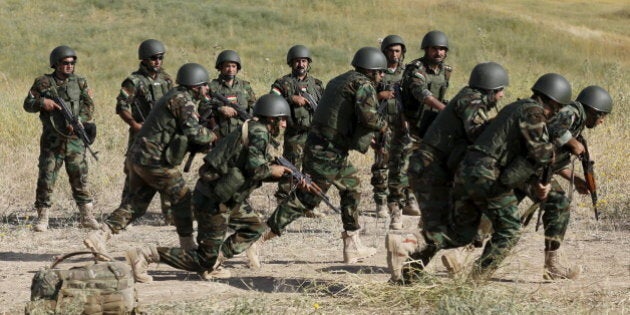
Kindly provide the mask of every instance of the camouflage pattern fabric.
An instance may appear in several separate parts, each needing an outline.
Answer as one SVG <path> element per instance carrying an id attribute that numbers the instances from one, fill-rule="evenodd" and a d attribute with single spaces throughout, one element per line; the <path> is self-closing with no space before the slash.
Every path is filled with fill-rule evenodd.
<path id="1" fill-rule="evenodd" d="M 228 86 L 222 79 L 213 79 L 209 84 L 211 94 L 220 94 L 229 100 L 234 104 L 236 104 L 243 110 L 251 114 L 256 101 L 256 97 L 252 88 L 249 82 L 235 77 L 232 86 Z M 223 137 L 235 130 L 243 124 L 243 121 L 237 116 L 229 118 L 224 116 L 219 112 L 215 110 L 214 115 L 218 127 L 217 131 L 219 136 Z"/>
<path id="2" fill-rule="evenodd" d="M 40 110 L 46 95 L 58 96 L 66 102 L 73 114 L 82 122 L 91 122 L 94 114 L 94 105 L 91 95 L 91 91 L 85 78 L 73 74 L 64 80 L 57 80 L 53 73 L 38 77 L 31 88 L 28 95 L 25 99 L 23 106 L 26 111 L 32 113 L 38 113 L 43 126 L 43 130 L 40 140 L 40 152 L 38 166 L 39 170 L 37 183 L 35 208 L 46 208 L 51 207 L 51 198 L 60 167 L 65 163 L 73 197 L 78 206 L 93 202 L 88 187 L 88 165 L 85 153 L 86 149 L 83 143 L 74 135 L 67 134 L 65 121 L 60 111 L 47 112 Z"/>

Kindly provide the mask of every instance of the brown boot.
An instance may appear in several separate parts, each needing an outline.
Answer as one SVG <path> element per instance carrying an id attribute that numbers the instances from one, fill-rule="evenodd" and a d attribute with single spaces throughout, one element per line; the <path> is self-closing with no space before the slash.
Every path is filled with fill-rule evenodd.
<path id="1" fill-rule="evenodd" d="M 107 241 L 112 238 L 112 233 L 108 225 L 102 224 L 98 230 L 93 231 L 89 232 L 84 241 L 84 245 L 93 252 L 102 253 L 100 254 L 109 255 L 107 247 Z"/>
<path id="2" fill-rule="evenodd" d="M 260 238 L 250 245 L 250 246 L 246 251 L 246 255 L 249 261 L 249 267 L 253 269 L 259 269 L 261 266 L 259 255 L 260 257 L 260 249 L 265 242 L 278 236 L 270 230 L 262 234 Z"/>
<path id="3" fill-rule="evenodd" d="M 212 270 L 201 272 L 200 275 L 204 280 L 223 279 L 230 278 L 232 273 L 228 270 L 222 267 L 222 263 L 226 260 L 221 252 L 220 252 L 214 265 L 212 269 Z"/>
<path id="4" fill-rule="evenodd" d="M 391 276 L 390 280 L 393 282 L 397 282 L 402 281 L 402 270 L 403 266 L 412 253 L 417 252 L 426 245 L 423 237 L 417 234 L 400 234 L 388 233 L 385 240 L 385 245 L 387 249 L 387 260 L 388 266 Z"/>
<path id="5" fill-rule="evenodd" d="M 402 211 L 397 203 L 393 202 L 395 203 L 389 203 L 388 206 L 391 215 L 391 219 L 389 227 L 392 230 L 401 230 L 403 229 L 402 216 Z"/>
<path id="6" fill-rule="evenodd" d="M 126 262 L 131 265 L 134 274 L 134 278 L 136 282 L 143 283 L 148 283 L 153 281 L 152 276 L 148 275 L 148 265 L 151 263 L 158 263 L 160 258 L 159 254 L 155 245 L 150 245 L 142 247 L 128 249 L 125 253 Z"/>
<path id="7" fill-rule="evenodd" d="M 359 230 L 354 231 L 346 231 L 342 232 L 342 237 L 344 245 L 343 248 L 344 263 L 348 264 L 352 264 L 374 255 L 376 252 L 376 248 L 363 246 L 359 237 Z"/>
<path id="8" fill-rule="evenodd" d="M 195 240 L 193 236 L 188 236 L 184 237 L 180 236 L 179 237 L 180 248 L 181 248 L 186 251 L 196 250 L 198 246 L 197 245 Z"/>
<path id="9" fill-rule="evenodd" d="M 43 208 L 38 208 L 36 209 L 38 216 L 33 226 L 33 231 L 38 232 L 42 232 L 47 231 L 49 220 L 49 208 L 45 208 L 41 207 Z"/>
<path id="10" fill-rule="evenodd" d="M 83 205 L 78 205 L 80 216 L 80 223 L 81 227 L 86 228 L 88 228 L 94 230 L 98 230 L 100 227 L 100 225 L 93 215 L 93 205 L 91 202 Z"/>
<path id="11" fill-rule="evenodd" d="M 421 214 L 419 206 L 417 200 L 413 194 L 410 194 L 408 198 L 405 206 L 402 213 L 405 215 L 412 216 L 420 216 Z"/>
<path id="12" fill-rule="evenodd" d="M 545 251 L 545 268 L 543 277 L 547 280 L 570 279 L 576 279 L 580 275 L 582 270 L 581 266 L 567 267 L 560 265 L 559 252 L 560 251 L 557 250 L 553 251 Z"/>
<path id="13" fill-rule="evenodd" d="M 376 204 L 376 213 L 378 218 L 389 218 L 390 216 L 389 210 L 386 204 Z"/>

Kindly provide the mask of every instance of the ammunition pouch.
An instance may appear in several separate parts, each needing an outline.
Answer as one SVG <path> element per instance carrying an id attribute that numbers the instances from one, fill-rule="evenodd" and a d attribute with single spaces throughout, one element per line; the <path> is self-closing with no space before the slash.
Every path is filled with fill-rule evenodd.
<path id="1" fill-rule="evenodd" d="M 181 164 L 184 158 L 184 157 L 188 150 L 188 138 L 184 135 L 176 134 L 169 144 L 165 151 L 165 158 L 167 163 L 172 166 L 177 166 Z"/>
<path id="2" fill-rule="evenodd" d="M 96 124 L 92 123 L 83 123 L 83 126 L 88 139 L 90 145 L 93 144 L 96 138 L 97 134 L 97 129 Z"/>

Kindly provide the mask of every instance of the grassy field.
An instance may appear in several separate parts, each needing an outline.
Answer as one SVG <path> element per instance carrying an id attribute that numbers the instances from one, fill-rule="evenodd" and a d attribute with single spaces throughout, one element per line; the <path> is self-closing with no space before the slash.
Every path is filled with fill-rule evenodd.
<path id="1" fill-rule="evenodd" d="M 586 86 L 596 84 L 608 89 L 613 97 L 615 108 L 603 126 L 585 132 L 595 159 L 602 217 L 599 223 L 591 221 L 590 199 L 576 195 L 574 217 L 588 230 L 603 230 L 630 236 L 629 161 L 630 119 L 630 4 L 621 0 L 595 1 L 568 0 L 548 1 L 525 0 L 489 1 L 411 1 L 334 0 L 326 1 L 287 0 L 267 1 L 138 1 L 106 0 L 32 1 L 4 0 L 0 2 L 0 49 L 0 125 L 0 166 L 3 171 L 0 182 L 0 252 L 8 252 L 8 241 L 19 235 L 28 237 L 27 228 L 32 211 L 37 173 L 38 142 L 41 126 L 38 117 L 23 110 L 22 103 L 35 77 L 50 72 L 48 57 L 54 47 L 64 44 L 73 47 L 78 53 L 77 73 L 86 76 L 95 93 L 96 113 L 99 135 L 94 147 L 100 154 L 100 162 L 91 164 L 90 177 L 97 209 L 107 215 L 118 205 L 124 175 L 122 170 L 127 134 L 127 127 L 115 113 L 115 98 L 123 79 L 138 67 L 137 46 L 146 38 L 157 38 L 167 45 L 165 65 L 168 72 L 174 75 L 181 64 L 193 61 L 205 65 L 213 78 L 215 57 L 224 49 L 234 49 L 241 55 L 243 70 L 238 76 L 250 81 L 257 95 L 266 94 L 274 79 L 290 71 L 285 62 L 287 48 L 295 44 L 305 44 L 315 55 L 311 73 L 325 82 L 348 69 L 354 52 L 360 47 L 378 45 L 378 39 L 396 33 L 407 41 L 406 62 L 421 56 L 419 43 L 425 33 L 435 28 L 444 31 L 449 37 L 451 47 L 447 63 L 453 66 L 452 87 L 446 96 L 453 96 L 466 82 L 470 71 L 477 62 L 496 61 L 508 68 L 510 83 L 504 104 L 531 94 L 529 89 L 538 76 L 548 72 L 562 73 L 572 83 L 575 97 Z M 424 311 L 452 313 L 530 313 L 559 311 L 542 307 L 546 300 L 526 301 L 509 299 L 516 292 L 489 290 L 478 291 L 468 285 L 442 279 L 445 283 L 438 288 L 408 288 L 395 292 L 384 283 L 360 286 L 351 291 L 364 302 L 353 304 L 342 298 L 336 306 L 323 313 L 367 313 L 375 304 L 397 306 L 404 312 Z M 63 170 L 54 193 L 54 216 L 69 217 L 76 211 Z M 222 310 L 231 313 L 292 312 L 292 308 L 276 309 L 258 299 L 236 300 L 233 305 Z M 373 209 L 368 178 L 373 156 L 353 154 L 352 159 L 360 167 L 365 191 L 362 206 Z M 610 313 L 628 313 L 628 296 L 600 307 Z M 582 313 L 593 312 L 590 301 L 581 300 L 576 303 L 568 302 L 563 305 Z M 312 301 L 295 299 L 294 306 L 307 305 L 306 313 L 322 311 L 312 307 Z M 199 313 L 209 310 L 201 301 L 187 306 Z M 426 296 L 418 303 L 403 303 L 405 296 Z M 10 217 L 28 218 L 21 224 L 7 224 Z M 502 300 L 497 309 L 481 303 Z M 168 307 L 155 302 L 152 311 Z M 625 254 L 627 270 L 630 255 L 626 246 Z M 475 303 L 479 308 L 464 308 Z"/>

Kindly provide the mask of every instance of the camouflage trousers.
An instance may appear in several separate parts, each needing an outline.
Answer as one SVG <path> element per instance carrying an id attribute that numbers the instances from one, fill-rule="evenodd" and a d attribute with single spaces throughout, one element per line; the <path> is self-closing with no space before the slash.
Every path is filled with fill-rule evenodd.
<path id="1" fill-rule="evenodd" d="M 413 193 L 409 186 L 409 181 L 407 175 L 407 170 L 409 166 L 409 159 L 411 155 L 412 144 L 411 139 L 401 126 L 395 126 L 385 139 L 383 152 L 375 151 L 375 161 L 371 168 L 372 175 L 371 179 L 371 183 L 373 187 L 374 198 L 375 204 L 398 203 L 401 207 L 405 205 Z"/>
<path id="2" fill-rule="evenodd" d="M 360 229 L 359 220 L 360 211 L 357 209 L 360 201 L 360 182 L 357 169 L 349 162 L 347 153 L 337 149 L 330 143 L 321 139 L 315 141 L 314 137 L 309 137 L 306 144 L 303 166 L 303 172 L 310 175 L 312 179 L 322 190 L 325 194 L 332 184 L 338 189 L 341 201 L 340 208 L 344 231 L 354 231 Z M 286 226 L 303 215 L 307 210 L 311 210 L 318 206 L 322 198 L 304 191 L 298 190 L 276 208 L 266 222 L 274 233 L 280 235 Z"/>
<path id="3" fill-rule="evenodd" d="M 65 162 L 65 167 L 71 188 L 73 197 L 77 205 L 84 205 L 93 201 L 88 189 L 88 166 L 86 158 L 86 150 L 82 141 L 78 139 L 67 139 L 60 136 L 53 132 L 42 133 L 40 140 L 40 152 L 38 164 L 39 171 L 37 183 L 35 208 L 49 208 L 52 204 L 51 199 L 60 168 Z"/>
<path id="4" fill-rule="evenodd" d="M 160 261 L 175 268 L 196 272 L 201 272 L 212 269 L 219 254 L 222 253 L 224 257 L 229 258 L 244 251 L 263 234 L 267 227 L 258 214 L 256 214 L 247 202 L 240 203 L 230 206 L 218 203 L 196 189 L 193 195 L 193 206 L 198 225 L 198 233 L 197 237 L 198 249 L 186 251 L 180 248 L 173 248 L 159 247 Z M 226 237 L 229 228 L 235 232 Z"/>
<path id="5" fill-rule="evenodd" d="M 192 194 L 178 168 L 168 168 L 164 167 L 160 168 L 147 167 L 134 163 L 127 157 L 126 163 L 129 173 L 129 191 L 122 203 L 123 207 L 119 207 L 106 218 L 105 222 L 111 229 L 113 233 L 117 233 L 138 218 L 145 214 L 151 201 L 157 192 L 164 196 L 171 202 L 174 220 L 178 235 L 183 236 L 190 236 L 193 232 L 193 228 L 191 204 Z"/>
<path id="6" fill-rule="evenodd" d="M 308 133 L 307 131 L 301 132 L 292 131 L 292 132 L 287 131 L 284 137 L 283 148 L 283 156 L 293 164 L 295 165 L 297 169 L 302 169 L 302 157 L 304 154 L 304 148 Z M 287 178 L 282 178 L 278 184 L 278 190 L 276 194 L 277 198 L 282 200 L 287 199 L 291 191 L 291 181 Z"/>
<path id="7" fill-rule="evenodd" d="M 125 178 L 123 190 L 121 196 L 121 203 L 119 208 L 129 208 L 132 207 L 124 202 L 129 201 L 131 199 L 126 197 L 130 192 L 129 185 L 129 181 L 130 177 L 129 174 L 129 170 L 125 162 L 124 170 Z M 166 216 L 172 214 L 171 203 L 167 196 L 160 194 L 160 198 L 162 214 Z"/>

